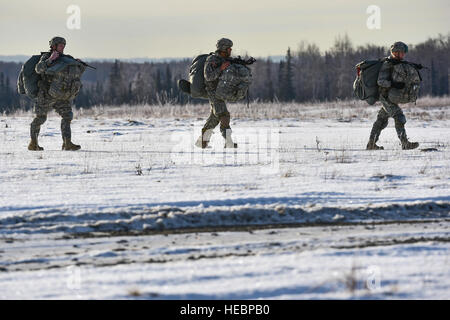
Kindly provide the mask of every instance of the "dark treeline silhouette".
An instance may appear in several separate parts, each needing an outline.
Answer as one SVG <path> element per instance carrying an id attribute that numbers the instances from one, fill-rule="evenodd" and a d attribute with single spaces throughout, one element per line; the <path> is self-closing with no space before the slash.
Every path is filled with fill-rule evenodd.
<path id="1" fill-rule="evenodd" d="M 322 53 L 315 43 L 301 42 L 296 51 L 288 48 L 285 58 L 278 62 L 270 59 L 260 59 L 252 66 L 253 82 L 250 88 L 250 98 L 255 101 L 272 102 L 305 102 L 328 101 L 353 98 L 352 84 L 355 77 L 355 64 L 363 60 L 380 58 L 389 55 L 389 45 L 384 47 L 368 44 L 363 46 L 353 47 L 348 35 L 336 37 L 333 47 Z M 175 104 L 200 103 L 205 101 L 190 98 L 180 92 L 176 84 L 178 79 L 183 78 L 187 80 L 190 58 L 178 61 L 151 63 L 105 62 L 91 62 L 98 70 L 87 69 L 83 77 L 83 87 L 74 103 L 77 108 L 88 108 L 95 105 L 150 104 Z M 421 95 L 441 96 L 449 94 L 450 58 L 450 34 L 446 36 L 441 35 L 416 45 L 411 45 L 406 59 L 426 66 L 430 69 L 421 71 L 423 82 L 421 88 Z M 19 109 L 29 109 L 32 105 L 30 100 L 16 93 L 16 80 L 22 64 L 0 61 L 0 113 L 9 112 Z"/>

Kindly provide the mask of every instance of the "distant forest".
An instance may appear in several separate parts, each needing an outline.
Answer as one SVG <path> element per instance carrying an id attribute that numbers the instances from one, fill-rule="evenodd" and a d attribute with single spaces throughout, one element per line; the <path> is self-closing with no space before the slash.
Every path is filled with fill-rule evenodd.
<path id="1" fill-rule="evenodd" d="M 301 42 L 296 50 L 287 49 L 285 58 L 278 62 L 262 58 L 252 65 L 253 82 L 250 88 L 250 99 L 254 101 L 275 102 L 309 102 L 343 100 L 353 97 L 352 85 L 355 77 L 355 64 L 363 60 L 380 58 L 389 55 L 389 43 L 385 47 L 368 44 L 363 46 L 354 47 L 348 35 L 336 37 L 333 47 L 324 52 L 320 51 L 317 45 L 313 43 Z M 98 70 L 87 69 L 82 78 L 83 87 L 74 103 L 76 108 L 89 108 L 96 105 L 176 104 L 197 103 L 204 103 L 204 100 L 192 99 L 179 91 L 176 84 L 179 78 L 188 79 L 188 71 L 191 59 L 177 61 L 156 63 L 134 63 L 117 61 L 113 62 L 91 62 Z M 440 36 L 415 45 L 410 45 L 406 60 L 422 64 L 429 68 L 421 71 L 422 78 L 421 95 L 440 96 L 449 94 L 450 60 L 450 34 Z M 0 62 L 0 113 L 8 113 L 18 109 L 30 109 L 33 103 L 25 96 L 17 94 L 16 81 L 21 68 L 21 63 Z"/>

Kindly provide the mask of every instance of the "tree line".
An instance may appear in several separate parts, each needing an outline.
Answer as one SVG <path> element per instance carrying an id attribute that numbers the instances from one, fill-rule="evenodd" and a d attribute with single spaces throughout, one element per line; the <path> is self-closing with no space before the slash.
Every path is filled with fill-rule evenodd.
<path id="1" fill-rule="evenodd" d="M 279 61 L 273 61 L 269 58 L 258 59 L 252 66 L 253 82 L 250 88 L 250 99 L 255 101 L 272 102 L 308 102 L 329 101 L 353 98 L 352 84 L 356 74 L 354 67 L 359 61 L 380 58 L 389 55 L 389 46 L 379 46 L 370 44 L 354 47 L 348 35 L 336 37 L 333 47 L 322 53 L 315 43 L 301 42 L 296 50 L 288 49 L 284 58 Z M 191 59 L 186 59 L 168 62 L 148 63 L 112 62 L 91 62 L 98 70 L 87 69 L 82 78 L 83 86 L 74 103 L 77 108 L 87 108 L 97 105 L 171 104 L 204 103 L 204 101 L 191 98 L 180 92 L 177 86 L 177 80 L 182 78 L 187 79 Z M 406 60 L 419 63 L 429 68 L 420 72 L 423 79 L 420 95 L 440 96 L 449 94 L 450 60 L 450 35 L 441 35 L 410 47 Z M 29 109 L 33 105 L 30 100 L 18 94 L 16 88 L 16 80 L 22 64 L 0 61 L 0 113 L 9 112 L 19 109 Z"/>

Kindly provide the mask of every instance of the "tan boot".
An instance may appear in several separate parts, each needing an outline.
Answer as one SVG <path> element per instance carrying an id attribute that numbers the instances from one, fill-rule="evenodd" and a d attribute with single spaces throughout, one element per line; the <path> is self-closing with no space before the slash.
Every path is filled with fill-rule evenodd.
<path id="1" fill-rule="evenodd" d="M 374 142 L 376 141 L 370 140 L 367 145 L 366 148 L 366 150 L 384 150 L 384 147 L 383 146 L 379 146 Z"/>
<path id="2" fill-rule="evenodd" d="M 41 147 L 38 144 L 38 140 L 32 138 L 28 146 L 28 150 L 33 151 L 42 151 L 45 149 Z"/>
<path id="3" fill-rule="evenodd" d="M 238 147 L 237 143 L 234 143 L 230 136 L 231 135 L 227 135 L 227 139 L 226 137 L 224 148 L 238 148 Z"/>
<path id="4" fill-rule="evenodd" d="M 210 140 L 213 133 L 213 130 L 211 129 L 202 129 L 202 133 L 197 140 L 195 144 L 196 147 L 204 149 L 208 147 L 209 143 Z"/>
<path id="5" fill-rule="evenodd" d="M 231 129 L 229 125 L 230 118 L 229 114 L 220 118 L 221 124 L 221 129 L 220 127 L 221 133 L 222 135 L 225 140 L 225 143 L 224 148 L 236 148 L 238 147 L 237 143 L 234 143 L 231 137 L 232 130 Z"/>
<path id="6" fill-rule="evenodd" d="M 62 146 L 62 150 L 67 151 L 75 151 L 81 149 L 81 146 L 79 145 L 73 144 L 71 141 L 71 139 L 64 139 L 63 145 Z"/>
<path id="7" fill-rule="evenodd" d="M 417 148 L 419 145 L 419 143 L 417 142 L 409 142 L 407 139 L 406 141 L 402 141 L 402 149 L 404 150 L 408 150 Z"/>
<path id="8" fill-rule="evenodd" d="M 208 147 L 209 141 L 205 141 L 201 135 L 197 140 L 195 144 L 196 147 L 204 149 Z"/>

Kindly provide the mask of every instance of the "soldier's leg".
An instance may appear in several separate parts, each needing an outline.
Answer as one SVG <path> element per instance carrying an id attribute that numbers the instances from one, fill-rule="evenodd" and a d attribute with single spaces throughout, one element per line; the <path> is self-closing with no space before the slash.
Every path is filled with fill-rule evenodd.
<path id="1" fill-rule="evenodd" d="M 220 111 L 222 107 L 220 104 L 220 100 L 216 99 L 213 92 L 209 92 L 208 95 L 211 107 L 211 111 L 209 116 L 202 130 L 202 134 L 198 139 L 195 145 L 202 148 L 207 148 L 208 144 L 213 133 L 213 129 L 220 123 L 220 118 L 219 118 L 216 110 Z"/>
<path id="2" fill-rule="evenodd" d="M 38 137 L 40 132 L 40 128 L 43 123 L 47 120 L 48 106 L 44 104 L 42 100 L 38 99 L 34 106 L 35 116 L 33 120 L 30 125 L 30 133 L 31 141 L 27 149 L 34 151 L 39 151 L 44 149 L 38 145 Z"/>
<path id="3" fill-rule="evenodd" d="M 215 116 L 213 111 L 211 109 L 211 112 L 203 127 L 201 132 L 201 136 L 196 141 L 195 145 L 200 148 L 205 148 L 207 147 L 211 137 L 213 133 L 214 128 L 219 124 L 219 119 Z"/>
<path id="4" fill-rule="evenodd" d="M 55 110 L 61 117 L 61 132 L 63 140 L 66 139 L 71 139 L 71 122 L 73 119 L 73 114 L 72 109 L 70 103 L 58 103 L 58 104 L 54 106 Z"/>
<path id="5" fill-rule="evenodd" d="M 222 137 L 225 139 L 225 147 L 236 148 L 237 144 L 232 141 L 231 135 L 232 131 L 230 125 L 230 114 L 228 110 L 224 101 L 219 99 L 214 99 L 212 104 L 212 108 L 215 115 L 220 121 L 220 129 Z"/>
<path id="6" fill-rule="evenodd" d="M 221 134 L 225 140 L 228 137 L 226 136 L 231 134 L 230 119 L 230 114 L 229 112 L 225 112 L 219 115 L 220 124 L 220 128 Z"/>
<path id="7" fill-rule="evenodd" d="M 410 143 L 407 139 L 406 131 L 405 128 L 406 118 L 403 113 L 402 109 L 396 104 L 392 102 L 386 98 L 381 96 L 379 100 L 383 103 L 383 107 L 390 117 L 393 117 L 395 122 L 395 126 L 397 134 L 402 146 L 402 149 L 413 149 L 418 147 L 418 142 Z"/>
<path id="8" fill-rule="evenodd" d="M 232 131 L 230 127 L 230 116 L 229 112 L 225 112 L 220 115 L 220 129 L 221 133 L 225 140 L 225 147 L 228 148 L 237 148 L 237 144 L 232 141 L 231 135 Z"/>
<path id="9" fill-rule="evenodd" d="M 406 129 L 405 131 L 406 118 L 403 113 L 401 109 L 393 116 L 395 123 L 395 127 L 398 137 L 400 140 L 401 141 L 407 140 Z"/>
<path id="10" fill-rule="evenodd" d="M 47 121 L 47 116 L 46 112 L 38 112 L 40 113 L 36 113 L 35 117 L 32 122 L 30 126 L 30 134 L 32 141 L 34 138 L 36 141 L 40 132 L 40 126 L 45 123 L 46 119 Z"/>
<path id="11" fill-rule="evenodd" d="M 392 102 L 388 99 L 380 95 L 380 100 L 383 104 L 383 107 L 390 117 L 393 117 L 395 121 L 395 127 L 403 149 L 413 149 L 418 147 L 420 145 L 416 142 L 412 143 L 408 141 L 405 128 L 404 126 L 406 122 L 406 118 L 403 113 L 402 109 L 396 104 Z"/>
<path id="12" fill-rule="evenodd" d="M 58 102 L 54 107 L 56 112 L 62 117 L 61 122 L 61 132 L 63 140 L 63 144 L 62 149 L 65 150 L 79 150 L 81 147 L 72 143 L 71 138 L 71 122 L 73 119 L 73 114 L 71 104 L 70 102 Z"/>
<path id="13" fill-rule="evenodd" d="M 375 142 L 377 142 L 381 133 L 381 131 L 385 129 L 387 127 L 388 123 L 389 115 L 385 112 L 384 108 L 380 109 L 377 115 L 377 118 L 373 125 L 370 136 Z"/>
<path id="14" fill-rule="evenodd" d="M 202 133 L 207 132 L 205 131 L 210 130 L 212 131 L 219 123 L 220 122 L 218 117 L 216 117 L 212 110 L 209 116 L 206 121 L 202 129 Z"/>
<path id="15" fill-rule="evenodd" d="M 367 147 L 368 150 L 374 150 L 383 149 L 383 147 L 375 145 L 378 140 L 382 130 L 386 128 L 388 124 L 389 115 L 386 112 L 382 107 L 378 113 L 377 118 L 373 125 L 370 135 L 369 140 Z"/>
<path id="16" fill-rule="evenodd" d="M 402 149 L 406 150 L 407 149 L 414 149 L 418 147 L 420 143 L 416 142 L 409 142 L 407 136 L 405 128 L 406 120 L 406 118 L 403 113 L 401 109 L 399 108 L 400 110 L 394 115 L 395 127 L 402 146 Z"/>

